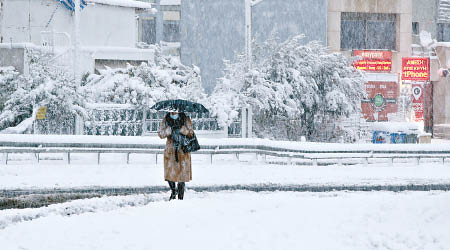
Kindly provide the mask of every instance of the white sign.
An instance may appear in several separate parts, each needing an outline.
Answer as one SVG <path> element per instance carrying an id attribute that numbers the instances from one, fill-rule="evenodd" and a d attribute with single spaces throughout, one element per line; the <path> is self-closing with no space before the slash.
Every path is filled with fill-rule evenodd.
<path id="1" fill-rule="evenodd" d="M 412 89 L 412 93 L 415 100 L 419 100 L 420 96 L 421 98 L 422 92 L 422 88 L 418 86 L 414 86 Z"/>

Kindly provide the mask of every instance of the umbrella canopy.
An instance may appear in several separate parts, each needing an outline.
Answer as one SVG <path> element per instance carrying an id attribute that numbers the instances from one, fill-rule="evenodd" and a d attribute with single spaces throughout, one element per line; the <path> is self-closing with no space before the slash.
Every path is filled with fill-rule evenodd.
<path id="1" fill-rule="evenodd" d="M 158 102 L 154 105 L 151 108 L 151 109 L 170 112 L 189 112 L 208 113 L 209 111 L 202 104 L 194 102 L 189 101 L 187 100 L 178 99 L 174 100 L 167 100 Z"/>

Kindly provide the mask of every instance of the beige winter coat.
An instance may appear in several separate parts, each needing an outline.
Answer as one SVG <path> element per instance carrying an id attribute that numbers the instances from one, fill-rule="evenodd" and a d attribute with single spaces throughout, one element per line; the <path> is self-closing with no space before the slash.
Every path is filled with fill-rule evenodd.
<path id="1" fill-rule="evenodd" d="M 171 135 L 171 127 L 166 125 L 166 118 L 164 118 L 161 123 L 158 133 L 160 139 L 167 138 L 166 144 L 164 152 L 164 177 L 166 181 L 181 182 L 188 182 L 192 180 L 191 157 L 191 153 L 184 153 L 182 149 L 178 150 L 178 157 L 179 161 L 177 162 L 175 158 L 175 151 L 172 139 L 167 136 Z M 186 120 L 184 124 L 180 130 L 180 133 L 188 137 L 192 136 L 194 132 L 191 119 L 186 115 Z"/>

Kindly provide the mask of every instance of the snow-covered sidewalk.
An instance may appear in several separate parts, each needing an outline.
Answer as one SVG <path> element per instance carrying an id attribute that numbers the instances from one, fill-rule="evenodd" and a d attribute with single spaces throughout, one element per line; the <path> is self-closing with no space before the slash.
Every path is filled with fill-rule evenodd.
<path id="1" fill-rule="evenodd" d="M 266 184 L 295 185 L 396 185 L 419 184 L 450 184 L 450 164 L 434 163 L 422 163 L 418 166 L 413 163 L 397 163 L 393 165 L 386 163 L 346 166 L 333 165 L 329 166 L 299 166 L 267 164 L 261 161 L 255 161 L 252 155 L 244 156 L 238 161 L 232 156 L 225 155 L 214 160 L 213 165 L 208 161 L 209 157 L 193 155 L 193 180 L 187 186 L 240 185 Z M 21 162 L 13 162 L 8 165 L 0 165 L 0 189 L 38 189 L 53 188 L 98 187 L 131 187 L 162 186 L 166 185 L 163 178 L 163 168 L 161 159 L 157 165 L 152 157 L 143 155 L 132 164 L 127 165 L 121 155 L 110 155 L 112 156 L 103 160 L 101 165 L 97 165 L 95 158 L 91 161 L 87 158 L 75 160 L 69 165 L 62 161 L 42 161 L 38 164 L 27 161 Z"/>
<path id="2" fill-rule="evenodd" d="M 449 224 L 450 192 L 344 192 L 310 193 L 282 192 L 262 193 L 235 191 L 212 193 L 191 193 L 189 199 L 182 201 L 161 201 L 161 194 L 115 197 L 75 201 L 37 209 L 31 209 L 0 211 L 0 222 L 7 226 L 0 230 L 0 244 L 3 249 L 13 250 L 24 249 L 42 250 L 99 249 L 118 250 L 131 249 L 135 250 L 146 249 L 227 249 L 291 249 L 334 250 L 338 249 L 355 250 L 389 249 L 402 250 L 420 249 L 431 250 L 445 250 L 450 244 Z M 7 219 L 16 218 L 15 223 Z"/>

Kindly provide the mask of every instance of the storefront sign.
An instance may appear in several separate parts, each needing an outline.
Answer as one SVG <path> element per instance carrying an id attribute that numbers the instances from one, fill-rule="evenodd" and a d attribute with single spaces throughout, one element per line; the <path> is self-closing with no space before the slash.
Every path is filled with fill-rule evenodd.
<path id="1" fill-rule="evenodd" d="M 412 108 L 414 112 L 414 117 L 412 118 L 416 121 L 423 121 L 424 119 L 424 99 L 423 88 L 422 84 L 413 84 L 411 85 L 412 97 Z"/>
<path id="2" fill-rule="evenodd" d="M 363 116 L 366 120 L 371 121 L 388 121 L 387 114 L 397 112 L 398 85 L 396 82 L 369 82 L 365 84 L 367 94 L 367 98 L 362 101 L 361 105 Z"/>
<path id="3" fill-rule="evenodd" d="M 430 65 L 429 58 L 402 58 L 402 80 L 423 81 L 429 81 L 430 77 Z"/>
<path id="4" fill-rule="evenodd" d="M 378 72 L 390 72 L 392 68 L 392 51 L 384 51 L 364 50 L 353 50 L 353 56 L 359 56 L 363 59 L 354 62 L 354 67 L 360 70 Z"/>
<path id="5" fill-rule="evenodd" d="M 35 119 L 38 120 L 44 120 L 46 115 L 47 107 L 43 106 L 39 107 L 38 111 L 37 111 Z"/>

